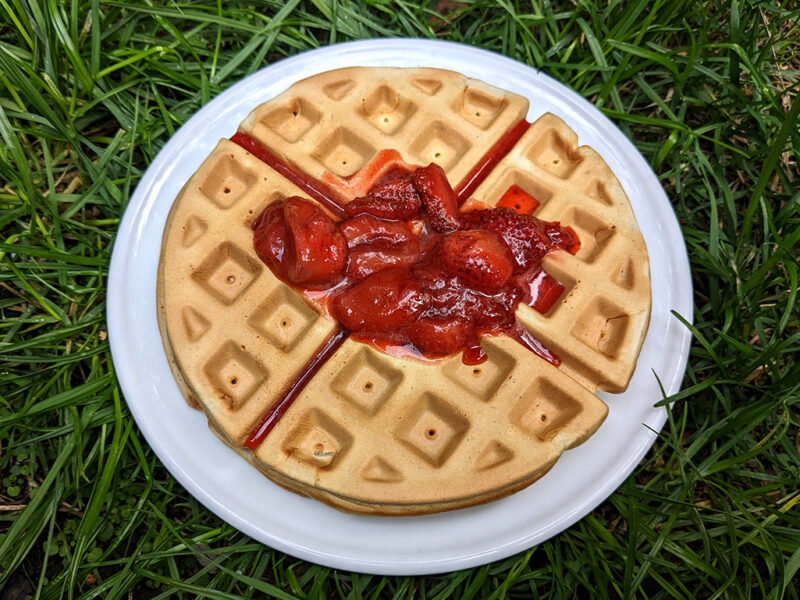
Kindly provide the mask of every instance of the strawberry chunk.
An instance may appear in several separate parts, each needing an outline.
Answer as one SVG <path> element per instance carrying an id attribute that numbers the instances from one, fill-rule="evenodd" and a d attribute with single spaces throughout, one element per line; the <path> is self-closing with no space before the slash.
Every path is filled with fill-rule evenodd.
<path id="1" fill-rule="evenodd" d="M 254 222 L 254 247 L 259 257 L 280 277 L 294 284 L 320 288 L 328 287 L 340 281 L 347 257 L 345 239 L 333 221 L 320 207 L 308 200 L 298 197 L 292 197 L 270 204 Z"/>
<path id="2" fill-rule="evenodd" d="M 419 239 L 405 222 L 386 221 L 367 214 L 363 214 L 351 218 L 341 224 L 340 227 L 350 249 L 346 272 L 348 276 L 354 279 L 361 279 L 384 268 L 393 267 L 403 267 L 410 268 L 419 258 Z"/>
<path id="3" fill-rule="evenodd" d="M 384 247 L 378 245 L 360 246 L 350 250 L 346 272 L 347 276 L 356 280 L 364 278 L 371 274 L 390 267 L 402 267 L 408 269 L 416 262 L 418 255 L 417 245 L 403 245 Z"/>
<path id="4" fill-rule="evenodd" d="M 462 215 L 462 227 L 470 229 L 476 228 L 490 231 L 496 234 L 503 240 L 510 250 L 515 262 L 514 273 L 520 273 L 538 264 L 541 260 L 554 245 L 546 233 L 543 222 L 529 215 L 521 215 L 508 208 L 496 208 L 489 210 L 475 210 L 467 212 Z"/>
<path id="5" fill-rule="evenodd" d="M 448 319 L 440 319 L 424 317 L 417 320 L 407 327 L 407 333 L 414 346 L 425 355 L 436 358 L 446 356 L 454 353 L 465 347 L 477 344 L 477 335 L 474 329 L 466 319 L 459 317 L 455 317 Z"/>
<path id="6" fill-rule="evenodd" d="M 439 245 L 440 259 L 445 270 L 459 278 L 465 284 L 478 291 L 492 294 L 502 289 L 510 279 L 513 271 L 513 260 L 507 247 L 495 234 L 484 230 L 473 229 L 453 232 L 443 237 Z"/>
<path id="7" fill-rule="evenodd" d="M 418 192 L 423 205 L 428 214 L 432 228 L 439 233 L 445 233 L 453 231 L 459 228 L 459 220 L 458 199 L 447 179 L 445 172 L 434 162 L 425 167 L 418 168 L 411 176 L 412 183 Z"/>
<path id="8" fill-rule="evenodd" d="M 405 179 L 394 179 L 372 188 L 365 197 L 356 198 L 344 206 L 344 210 L 349 215 L 368 214 L 386 219 L 401 220 L 410 219 L 420 213 L 421 201 L 419 195 L 411 182 Z"/>
<path id="9" fill-rule="evenodd" d="M 408 225 L 404 222 L 388 221 L 366 214 L 362 214 L 350 218 L 340 224 L 340 229 L 350 249 L 378 241 L 397 244 L 405 242 L 415 236 Z"/>
<path id="10" fill-rule="evenodd" d="M 577 253 L 581 246 L 579 237 L 573 229 L 569 226 L 565 227 L 561 226 L 559 222 L 547 222 L 544 227 L 546 234 L 554 245 L 562 248 L 574 256 Z"/>
<path id="11" fill-rule="evenodd" d="M 370 275 L 361 281 L 350 287 L 334 298 L 332 304 L 333 314 L 348 331 L 359 333 L 380 332 L 399 329 L 413 322 L 424 308 L 425 299 L 416 280 L 412 278 L 407 270 L 398 268 L 389 268 Z"/>
<path id="12" fill-rule="evenodd" d="M 267 206 L 258 216 L 253 223 L 254 237 L 254 249 L 261 260 L 278 276 L 284 280 L 288 279 L 288 270 L 289 254 L 293 249 L 286 249 L 291 242 L 286 222 L 283 213 L 283 206 L 281 202 L 276 202 Z"/>

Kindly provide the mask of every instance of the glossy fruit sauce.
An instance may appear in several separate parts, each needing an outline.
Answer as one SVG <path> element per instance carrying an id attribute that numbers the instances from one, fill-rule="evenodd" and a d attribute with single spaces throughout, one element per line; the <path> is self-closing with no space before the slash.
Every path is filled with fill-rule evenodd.
<path id="1" fill-rule="evenodd" d="M 396 355 L 410 354 L 423 359 L 437 359 L 461 352 L 465 364 L 477 364 L 487 359 L 479 341 L 482 335 L 508 334 L 556 366 L 561 360 L 541 345 L 518 324 L 514 313 L 520 301 L 545 314 L 564 291 L 561 284 L 542 269 L 541 261 L 545 255 L 558 247 L 574 254 L 581 247 L 577 236 L 571 228 L 540 220 L 530 214 L 539 203 L 519 188 L 512 188 L 502 197 L 499 208 L 460 209 L 458 198 L 438 164 L 415 168 L 403 163 L 384 167 L 365 194 L 345 203 L 341 210 L 325 212 L 317 203 L 295 196 L 270 204 L 253 222 L 255 251 L 276 276 L 305 295 L 339 323 L 351 337 Z"/>

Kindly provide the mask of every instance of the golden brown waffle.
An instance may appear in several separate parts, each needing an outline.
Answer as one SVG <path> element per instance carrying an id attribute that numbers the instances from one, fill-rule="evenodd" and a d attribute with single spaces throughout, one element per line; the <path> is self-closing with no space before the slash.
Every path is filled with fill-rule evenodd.
<path id="1" fill-rule="evenodd" d="M 230 443 L 241 444 L 256 421 L 288 385 L 299 368 L 335 328 L 334 323 L 315 312 L 302 298 L 275 278 L 253 251 L 251 222 L 270 201 L 301 193 L 296 187 L 235 144 L 223 139 L 184 187 L 173 205 L 165 230 L 158 276 L 159 321 L 173 371 L 186 396 L 197 401 Z"/>
<path id="2" fill-rule="evenodd" d="M 434 161 L 445 170 L 452 185 L 456 186 L 500 137 L 527 114 L 528 103 L 525 98 L 453 72 L 435 69 L 367 68 L 347 68 L 324 73 L 299 82 L 273 100 L 258 107 L 241 123 L 241 129 L 313 177 L 320 178 L 327 171 L 339 177 L 350 176 L 364 166 L 382 149 L 397 149 L 408 163 L 425 165 Z"/>
<path id="3" fill-rule="evenodd" d="M 255 453 L 265 473 L 283 484 L 347 510 L 380 514 L 420 514 L 482 503 L 523 488 L 545 473 L 565 450 L 586 440 L 606 418 L 607 406 L 557 368 L 536 357 L 509 337 L 483 340 L 489 359 L 476 367 L 463 364 L 459 355 L 436 365 L 391 357 L 349 339 L 319 374 Z"/>
<path id="4" fill-rule="evenodd" d="M 473 195 L 491 204 L 514 182 L 543 202 L 537 216 L 573 225 L 584 244 L 575 258 L 561 251 L 547 258 L 546 269 L 568 286 L 564 297 L 545 317 L 522 305 L 518 313 L 526 326 L 565 358 L 561 369 L 552 366 L 507 337 L 484 338 L 488 361 L 478 366 L 463 365 L 460 356 L 433 363 L 393 357 L 348 339 L 317 374 L 254 453 L 242 446 L 249 432 L 336 326 L 280 281 L 255 257 L 250 223 L 270 201 L 302 193 L 272 169 L 231 142 L 222 141 L 182 190 L 172 209 L 165 230 L 158 279 L 159 322 L 171 365 L 183 392 L 203 408 L 215 433 L 278 484 L 345 510 L 376 514 L 423 514 L 478 504 L 518 491 L 546 473 L 563 451 L 586 440 L 604 420 L 608 408 L 592 392 L 598 388 L 618 390 L 627 386 L 647 325 L 649 286 L 646 252 L 625 194 L 604 162 L 588 148 L 576 148 L 574 134 L 560 120 L 548 115 L 537 122 Z M 406 162 L 427 164 L 432 157 L 417 152 L 419 135 L 437 131 L 421 124 L 432 117 L 470 141 L 469 148 L 447 163 L 449 181 L 455 185 L 504 132 L 525 115 L 528 101 L 457 74 L 429 69 L 348 69 L 309 78 L 254 111 L 242 127 L 317 178 L 330 166 L 318 151 L 330 137 L 349 130 L 367 143 L 370 152 L 356 153 L 365 164 L 383 147 L 398 149 Z M 386 131 L 370 120 L 371 112 L 356 116 L 370 92 L 388 95 Z M 460 106 L 477 93 L 484 101 L 471 127 Z M 295 106 L 300 125 L 288 125 L 278 117 Z M 491 118 L 479 119 L 491 106 L 501 106 Z M 420 103 L 410 113 L 406 101 Z M 392 118 L 404 119 L 391 129 Z"/>
<path id="5" fill-rule="evenodd" d="M 473 198 L 493 206 L 510 186 L 517 185 L 542 203 L 535 216 L 550 221 L 559 221 L 574 228 L 581 241 L 581 250 L 574 256 L 562 251 L 548 255 L 543 262 L 546 271 L 556 277 L 566 288 L 561 300 L 544 316 L 522 303 L 517 315 L 529 330 L 562 358 L 562 369 L 590 390 L 624 391 L 633 373 L 649 322 L 651 298 L 647 250 L 626 195 L 618 181 L 601 157 L 588 146 L 577 147 L 577 136 L 562 120 L 548 113 L 535 122 L 506 157 L 475 192 Z"/>

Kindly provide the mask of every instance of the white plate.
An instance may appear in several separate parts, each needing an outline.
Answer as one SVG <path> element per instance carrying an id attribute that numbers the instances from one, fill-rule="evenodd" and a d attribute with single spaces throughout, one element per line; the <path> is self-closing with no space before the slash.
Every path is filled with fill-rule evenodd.
<path id="1" fill-rule="evenodd" d="M 132 414 L 154 451 L 177 480 L 202 503 L 226 521 L 261 542 L 295 556 L 327 566 L 377 574 L 427 574 L 466 568 L 501 559 L 548 539 L 582 518 L 615 490 L 647 452 L 666 419 L 665 409 L 652 407 L 661 397 L 656 375 L 669 395 L 678 391 L 688 356 L 690 334 L 669 312 L 673 309 L 689 320 L 692 315 L 692 290 L 687 256 L 678 223 L 665 194 L 651 169 L 629 140 L 592 105 L 555 80 L 511 59 L 467 46 L 444 42 L 392 39 L 334 45 L 283 60 L 244 79 L 214 99 L 185 124 L 162 149 L 138 185 L 122 220 L 112 256 L 108 297 L 110 343 L 119 380 Z M 636 371 L 626 394 L 604 397 L 611 409 L 607 421 L 587 443 L 566 453 L 545 477 L 526 490 L 487 505 L 430 516 L 385 518 L 348 515 L 275 486 L 210 433 L 204 416 L 186 405 L 172 377 L 163 350 L 156 317 L 156 276 L 162 232 L 168 212 L 179 190 L 221 137 L 229 137 L 251 109 L 288 88 L 292 83 L 319 72 L 349 66 L 437 67 L 457 71 L 530 98 L 529 121 L 550 110 L 562 118 L 578 133 L 580 144 L 588 144 L 602 155 L 621 182 L 630 199 L 649 251 L 652 276 L 652 318 Z"/>

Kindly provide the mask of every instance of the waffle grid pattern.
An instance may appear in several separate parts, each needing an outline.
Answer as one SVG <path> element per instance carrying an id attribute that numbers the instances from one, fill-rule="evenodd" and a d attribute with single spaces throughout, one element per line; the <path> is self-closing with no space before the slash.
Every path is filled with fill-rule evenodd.
<path id="1" fill-rule="evenodd" d="M 590 147 L 577 147 L 577 136 L 557 117 L 548 113 L 536 121 L 502 162 L 474 193 L 474 199 L 492 205 L 514 184 L 542 202 L 535 215 L 545 220 L 558 221 L 575 229 L 581 241 L 581 248 L 575 256 L 560 252 L 549 255 L 544 260 L 545 269 L 566 286 L 562 299 L 544 316 L 522 304 L 517 315 L 529 330 L 562 358 L 562 368 L 587 388 L 618 392 L 624 391 L 632 375 L 649 321 L 650 307 L 649 265 L 646 249 L 626 195 L 606 164 Z"/>
<path id="2" fill-rule="evenodd" d="M 526 326 L 566 359 L 560 370 L 537 358 L 508 337 L 486 338 L 487 363 L 466 367 L 458 356 L 435 364 L 395 358 L 348 339 L 309 384 L 253 455 L 242 448 L 243 439 L 335 327 L 260 263 L 253 250 L 251 224 L 267 203 L 301 191 L 234 143 L 222 140 L 187 184 L 175 203 L 166 226 L 159 273 L 159 319 L 174 373 L 186 396 L 199 400 L 215 432 L 277 483 L 350 511 L 389 514 L 420 514 L 486 502 L 525 487 L 547 471 L 563 451 L 586 440 L 604 420 L 608 408 L 592 393 L 598 386 L 615 390 L 626 386 L 647 324 L 630 307 L 649 312 L 649 289 L 645 250 L 623 192 L 603 161 L 587 148 L 575 148 L 575 136 L 559 119 L 547 116 L 535 123 L 473 196 L 484 201 L 498 197 L 515 183 L 543 202 L 537 216 L 574 225 L 585 245 L 575 258 L 562 252 L 547 258 L 546 269 L 569 287 L 564 300 L 545 316 L 521 306 L 519 316 Z M 341 177 L 351 173 L 331 168 L 327 156 L 356 153 L 359 169 L 384 147 L 395 148 L 407 162 L 430 162 L 417 136 L 439 133 L 429 122 L 431 113 L 449 128 L 481 138 L 447 165 L 451 183 L 467 172 L 497 138 L 524 115 L 528 102 L 458 75 L 426 69 L 406 71 L 403 87 L 397 72 L 366 78 L 362 69 L 349 69 L 306 80 L 252 112 L 242 128 L 317 178 L 328 168 Z M 421 101 L 436 98 L 435 110 Z"/>
<path id="3" fill-rule="evenodd" d="M 294 362 L 314 351 L 334 328 L 334 324 L 311 309 L 301 297 L 281 284 L 255 255 L 252 242 L 252 222 L 268 203 L 300 192 L 296 187 L 233 143 L 223 139 L 184 187 L 170 214 L 159 269 L 159 316 L 173 370 L 185 394 L 199 400 L 210 417 L 231 443 L 241 443 L 257 420 L 294 377 Z"/>
<path id="4" fill-rule="evenodd" d="M 541 360 L 532 360 L 529 352 L 510 338 L 501 337 L 483 341 L 489 357 L 482 365 L 467 366 L 456 356 L 435 367 L 440 377 L 432 377 L 430 365 L 393 358 L 349 339 L 329 363 L 320 371 L 254 455 L 262 464 L 291 474 L 293 479 L 346 500 L 367 500 L 380 505 L 407 505 L 398 512 L 416 505 L 488 499 L 510 482 L 532 481 L 551 467 L 562 451 L 585 440 L 603 420 L 607 409 L 599 399 L 558 369 Z"/>
<path id="5" fill-rule="evenodd" d="M 461 181 L 489 148 L 510 128 L 525 117 L 528 104 L 526 99 L 452 72 L 430 69 L 382 69 L 350 68 L 329 72 L 297 83 L 285 93 L 258 107 L 245 120 L 239 128 L 276 152 L 314 178 L 320 179 L 326 171 L 344 179 L 368 164 L 381 149 L 398 149 L 408 162 L 415 164 L 438 163 L 447 173 L 453 185 Z"/>

